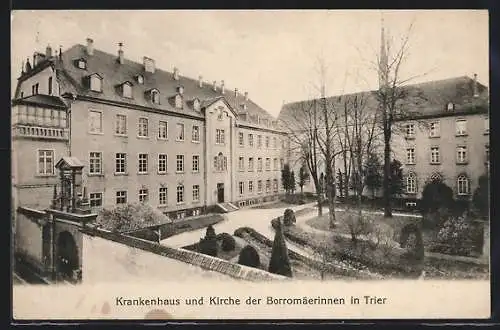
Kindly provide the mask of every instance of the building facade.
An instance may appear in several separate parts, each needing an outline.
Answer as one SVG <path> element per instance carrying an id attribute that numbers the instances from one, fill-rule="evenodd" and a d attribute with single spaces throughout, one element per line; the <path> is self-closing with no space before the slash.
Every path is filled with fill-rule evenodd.
<path id="1" fill-rule="evenodd" d="M 274 198 L 281 192 L 280 169 L 285 161 L 287 144 L 285 133 L 278 128 L 276 119 L 248 98 L 248 94 L 227 90 L 223 81 L 210 83 L 182 76 L 176 67 L 171 73 L 155 68 L 155 60 L 145 57 L 141 63 L 126 60 L 121 44 L 115 56 L 95 49 L 93 41 L 88 39 L 86 45 L 78 44 L 64 51 L 53 52 L 48 46 L 45 54 L 37 53 L 23 65 L 12 107 L 12 189 L 14 209 L 18 206 L 45 208 L 51 204 L 58 180 L 54 165 L 64 156 L 76 157 L 84 166 L 82 185 L 93 209 L 137 202 L 145 202 L 176 218 L 204 213 L 210 206 L 230 202 L 242 206 Z"/>

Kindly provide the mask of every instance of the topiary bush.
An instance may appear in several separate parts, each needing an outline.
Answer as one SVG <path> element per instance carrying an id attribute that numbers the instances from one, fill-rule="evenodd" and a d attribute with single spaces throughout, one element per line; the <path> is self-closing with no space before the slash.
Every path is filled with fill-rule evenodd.
<path id="1" fill-rule="evenodd" d="M 286 226 L 290 226 L 296 223 L 296 217 L 294 211 L 290 209 L 286 209 L 284 212 L 283 220 L 283 224 Z"/>
<path id="2" fill-rule="evenodd" d="M 251 267 L 258 268 L 260 264 L 260 258 L 258 253 L 256 249 L 250 245 L 246 245 L 240 252 L 238 262 L 238 264 Z"/>
<path id="3" fill-rule="evenodd" d="M 403 256 L 407 259 L 415 261 L 421 261 L 425 258 L 425 254 L 422 231 L 420 227 L 417 223 L 411 223 L 401 228 L 400 243 L 400 247 L 407 249 Z"/>
<path id="4" fill-rule="evenodd" d="M 289 277 L 292 277 L 292 271 L 289 258 L 285 240 L 282 227 L 281 221 L 279 221 L 274 240 L 273 244 L 271 257 L 269 265 L 269 272 Z"/>
<path id="5" fill-rule="evenodd" d="M 454 204 L 453 193 L 452 189 L 439 179 L 436 179 L 428 182 L 423 189 L 421 202 L 420 204 L 420 208 L 424 217 L 424 225 L 429 228 L 438 227 L 446 220 L 446 215 L 444 213 L 453 208 Z"/>
<path id="6" fill-rule="evenodd" d="M 272 228 L 276 230 L 278 227 L 279 229 L 279 224 L 281 220 L 281 217 L 277 217 L 279 218 L 275 218 L 271 220 L 271 224 Z"/>
<path id="7" fill-rule="evenodd" d="M 199 248 L 199 252 L 208 255 L 213 256 L 217 256 L 217 238 L 215 232 L 215 231 L 212 225 L 209 225 L 206 230 L 206 234 L 204 238 L 200 239 Z"/>
<path id="8" fill-rule="evenodd" d="M 236 244 L 235 240 L 232 235 L 231 235 L 227 233 L 222 233 L 218 235 L 217 236 L 217 240 L 220 240 L 221 242 L 221 249 L 224 251 L 232 251 L 236 248 Z"/>

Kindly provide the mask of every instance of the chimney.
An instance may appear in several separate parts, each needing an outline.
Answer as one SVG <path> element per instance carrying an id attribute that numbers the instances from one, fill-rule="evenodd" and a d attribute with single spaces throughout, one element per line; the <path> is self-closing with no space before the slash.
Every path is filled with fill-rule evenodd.
<path id="1" fill-rule="evenodd" d="M 225 92 L 225 84 L 224 80 L 221 80 L 221 94 L 224 94 Z"/>
<path id="2" fill-rule="evenodd" d="M 27 72 L 31 71 L 31 67 L 32 69 L 30 62 L 29 63 L 29 58 L 27 58 L 25 70 L 25 72 Z"/>
<path id="3" fill-rule="evenodd" d="M 173 79 L 175 80 L 179 80 L 179 71 L 177 67 L 174 67 L 173 72 Z"/>
<path id="4" fill-rule="evenodd" d="M 49 44 L 46 48 L 46 57 L 47 59 L 52 57 L 52 49 L 50 45 Z"/>
<path id="5" fill-rule="evenodd" d="M 87 46 L 86 51 L 89 56 L 92 56 L 94 52 L 94 47 L 93 43 L 94 43 L 93 39 L 89 38 L 86 39 L 87 43 Z"/>
<path id="6" fill-rule="evenodd" d="M 477 79 L 477 75 L 476 73 L 472 76 L 474 76 L 473 87 L 473 97 L 477 97 L 479 96 L 478 87 Z"/>
<path id="7" fill-rule="evenodd" d="M 216 81 L 213 81 L 213 87 L 212 87 L 214 91 L 217 91 L 217 86 Z"/>
<path id="8" fill-rule="evenodd" d="M 144 68 L 145 72 L 155 73 L 155 61 L 152 59 L 148 57 L 144 56 L 143 59 Z"/>
<path id="9" fill-rule="evenodd" d="M 235 88 L 234 90 L 234 94 L 235 100 L 237 98 L 238 94 L 238 88 Z"/>
<path id="10" fill-rule="evenodd" d="M 245 102 L 248 101 L 248 92 L 246 92 L 244 93 L 245 101 Z"/>
<path id="11" fill-rule="evenodd" d="M 201 89 L 203 86 L 203 82 L 201 74 L 198 79 L 198 85 Z"/>
<path id="12" fill-rule="evenodd" d="M 23 59 L 21 67 L 21 75 L 24 74 L 25 70 L 25 64 Z"/>
<path id="13" fill-rule="evenodd" d="M 119 47 L 118 52 L 118 61 L 120 64 L 124 64 L 124 53 L 122 47 L 123 47 L 123 43 L 121 42 L 119 43 L 118 44 Z"/>

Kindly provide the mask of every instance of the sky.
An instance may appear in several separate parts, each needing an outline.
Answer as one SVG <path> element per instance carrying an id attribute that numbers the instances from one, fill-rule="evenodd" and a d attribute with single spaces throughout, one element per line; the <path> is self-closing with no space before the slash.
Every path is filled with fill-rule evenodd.
<path id="1" fill-rule="evenodd" d="M 319 97 L 320 62 L 325 64 L 326 95 L 335 95 L 377 88 L 378 78 L 374 65 L 380 46 L 381 19 L 395 51 L 413 21 L 409 36 L 409 52 L 401 71 L 401 77 L 414 77 L 412 82 L 418 82 L 477 74 L 479 83 L 489 86 L 488 12 L 484 10 L 431 10 L 411 11 L 345 10 L 213 11 L 203 10 L 193 11 L 74 11 L 60 10 L 56 11 L 12 11 L 11 16 L 11 74 L 13 91 L 20 73 L 22 61 L 32 57 L 34 51 L 44 52 L 49 43 L 53 49 L 66 49 L 77 43 L 85 44 L 88 37 L 94 39 L 94 48 L 116 54 L 119 42 L 123 42 L 125 57 L 130 60 L 141 62 L 144 55 L 153 58 L 157 67 L 170 71 L 175 67 L 179 68 L 180 74 L 197 79 L 200 74 L 208 82 L 224 80 L 228 89 L 238 88 L 242 92 L 247 91 L 251 99 L 276 117 L 284 103 Z"/>

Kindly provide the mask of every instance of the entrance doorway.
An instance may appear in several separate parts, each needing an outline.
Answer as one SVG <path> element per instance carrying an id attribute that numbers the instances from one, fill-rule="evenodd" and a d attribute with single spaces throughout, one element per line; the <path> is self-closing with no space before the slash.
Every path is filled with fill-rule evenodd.
<path id="1" fill-rule="evenodd" d="M 72 235 L 68 231 L 64 231 L 59 234 L 57 242 L 57 274 L 64 279 L 73 280 L 73 271 L 79 269 L 79 262 L 78 251 L 75 240 Z"/>
<path id="2" fill-rule="evenodd" d="M 224 201 L 224 183 L 218 183 L 217 186 L 217 199 L 218 203 L 223 203 Z"/>

